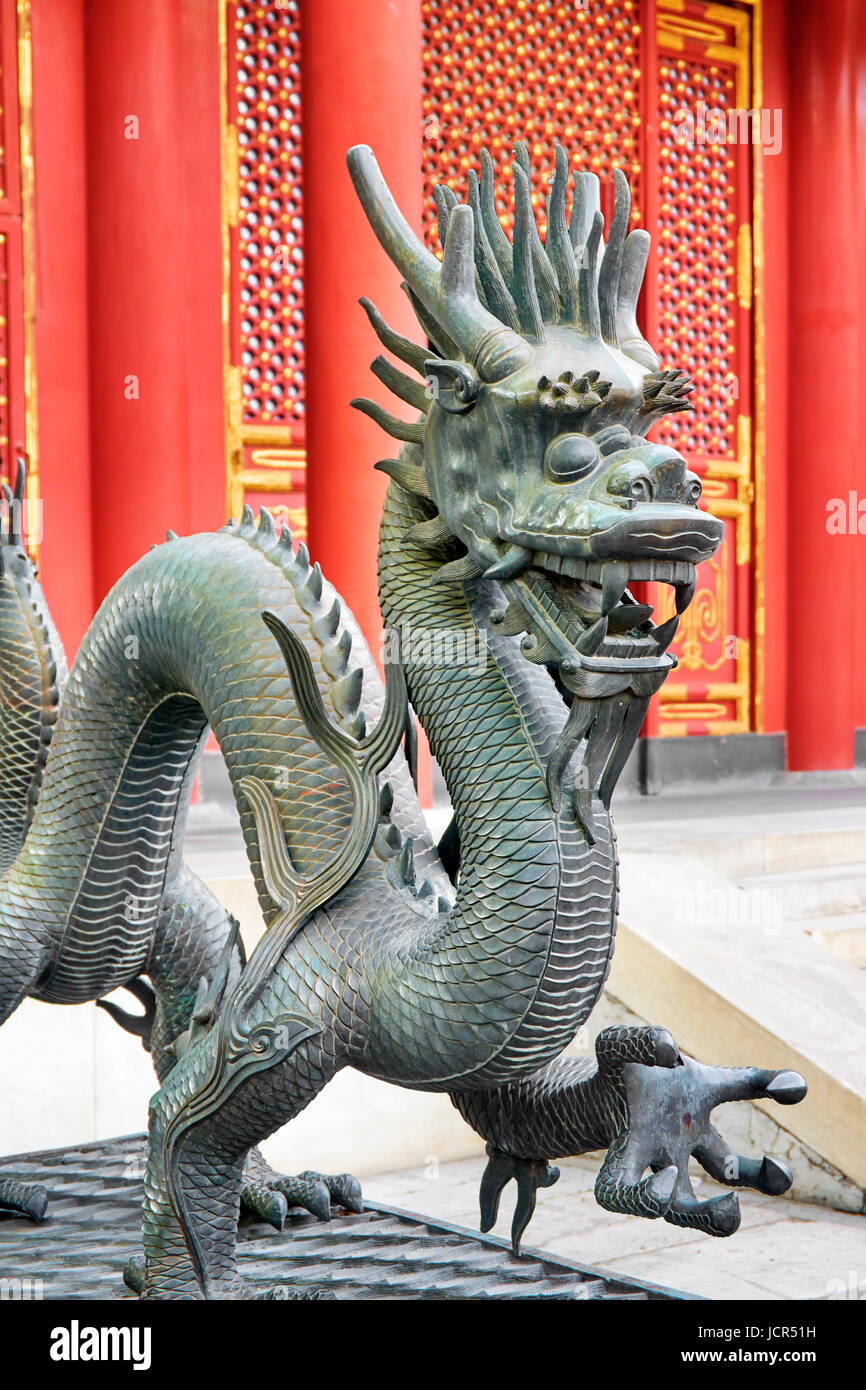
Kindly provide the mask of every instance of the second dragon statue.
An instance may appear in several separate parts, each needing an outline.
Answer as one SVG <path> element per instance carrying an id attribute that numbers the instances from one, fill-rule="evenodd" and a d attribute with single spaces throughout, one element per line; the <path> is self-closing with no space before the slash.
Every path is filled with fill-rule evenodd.
<path id="1" fill-rule="evenodd" d="M 403 1087 L 444 1092 L 488 1145 L 481 1194 L 482 1229 L 493 1226 L 503 1186 L 515 1179 L 514 1252 L 557 1157 L 606 1149 L 595 1192 L 603 1207 L 728 1236 L 740 1222 L 736 1193 L 699 1201 L 688 1177 L 691 1154 L 719 1181 L 780 1194 L 792 1180 L 781 1160 L 735 1156 L 710 1120 L 718 1103 L 761 1096 L 792 1104 L 806 1092 L 796 1073 L 702 1065 L 682 1054 L 664 1027 L 606 1028 L 591 1059 L 562 1056 L 599 997 L 612 959 L 619 894 L 610 798 L 653 696 L 675 663 L 668 650 L 695 589 L 695 568 L 718 549 L 723 525 L 699 506 L 701 484 L 676 451 L 646 439 L 663 414 L 689 409 L 687 374 L 660 365 L 635 323 L 649 237 L 629 229 L 630 191 L 619 171 L 606 245 L 596 177 L 570 171 L 566 152 L 557 147 L 544 242 L 532 212 L 528 151 L 519 145 L 514 170 L 514 235 L 508 239 L 496 212 L 492 164 L 486 154 L 462 204 L 449 187 L 437 189 L 443 260 L 425 248 L 398 211 L 369 148 L 351 149 L 348 167 L 371 226 L 404 281 L 418 319 L 421 344 L 398 336 L 365 301 L 373 330 L 406 371 L 378 356 L 372 370 L 418 417 L 408 424 L 368 401 L 355 402 L 403 446 L 379 467 L 391 476 L 380 527 L 379 594 L 392 657 L 385 687 L 352 617 L 305 550 L 263 513 L 152 550 L 119 581 L 94 620 L 61 697 L 59 718 L 39 791 L 58 686 L 54 637 L 17 535 L 5 538 L 0 610 L 3 669 L 18 671 L 24 728 L 15 783 L 4 773 L 6 874 L 0 885 L 0 1017 L 28 996 L 66 1004 L 97 998 L 124 984 L 153 1004 L 145 1031 L 163 1085 L 151 1108 L 142 1269 L 130 1276 L 148 1298 L 245 1297 L 235 1258 L 240 1203 L 279 1225 L 288 1205 L 360 1207 L 360 1188 L 349 1176 L 274 1174 L 254 1147 L 293 1117 L 346 1065 Z M 215 731 L 231 777 L 267 932 L 243 968 L 231 920 L 182 863 L 181 838 L 195 758 L 208 724 Z M 455 819 L 439 848 L 431 842 L 402 751 L 407 694 L 446 779 Z M 641 580 L 672 585 L 676 614 L 659 626 L 628 586 Z M 40 1216 L 45 1196 L 6 1185 L 0 1201 Z"/>

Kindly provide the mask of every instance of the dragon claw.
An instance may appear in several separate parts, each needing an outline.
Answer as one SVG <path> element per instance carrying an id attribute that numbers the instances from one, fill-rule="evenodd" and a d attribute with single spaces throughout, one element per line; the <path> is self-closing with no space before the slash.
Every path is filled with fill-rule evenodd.
<path id="1" fill-rule="evenodd" d="M 248 1214 L 271 1225 L 277 1231 L 283 1230 L 288 1209 L 288 1202 L 282 1191 L 265 1183 L 246 1182 L 242 1194 L 243 1207 Z"/>
<path id="2" fill-rule="evenodd" d="M 48 1201 L 48 1192 L 42 1185 L 23 1183 L 10 1179 L 0 1179 L 0 1212 L 23 1216 L 35 1223 L 41 1223 L 45 1218 Z"/>
<path id="3" fill-rule="evenodd" d="M 795 1104 L 802 1100 L 806 1094 L 807 1088 L 805 1080 L 797 1072 L 787 1070 L 775 1073 L 772 1079 L 766 1087 L 764 1092 L 765 1096 L 781 1104 Z"/>
<path id="4" fill-rule="evenodd" d="M 517 1198 L 512 1223 L 512 1251 L 515 1257 L 519 1257 L 522 1236 L 535 1210 L 538 1189 L 552 1186 L 560 1177 L 560 1170 L 543 1159 L 526 1159 L 517 1157 L 487 1144 L 488 1162 L 481 1180 L 480 1195 L 480 1230 L 485 1233 L 492 1229 L 497 1219 L 501 1193 L 512 1177 L 517 1183 Z"/>
<path id="5" fill-rule="evenodd" d="M 244 1179 L 242 1191 L 242 1205 L 244 1210 L 253 1217 L 269 1222 L 278 1232 L 283 1229 L 289 1207 L 299 1207 L 311 1213 L 320 1221 L 330 1221 L 332 1212 L 332 1204 L 356 1214 L 364 1210 L 360 1183 L 351 1174 L 327 1175 L 308 1170 L 294 1176 L 287 1176 L 275 1173 L 257 1153 L 250 1161 Z"/>
<path id="6" fill-rule="evenodd" d="M 339 1174 L 335 1176 L 314 1174 L 308 1171 L 300 1176 L 307 1178 L 321 1178 L 328 1190 L 330 1197 L 337 1205 L 354 1214 L 360 1214 L 364 1210 L 361 1186 L 358 1180 L 348 1173 Z"/>
<path id="7" fill-rule="evenodd" d="M 739 1226 L 741 1217 L 739 1202 L 735 1193 L 731 1192 L 702 1201 L 690 1196 L 674 1200 L 665 1215 L 666 1221 L 681 1227 L 699 1229 L 713 1236 L 726 1237 L 735 1233 Z"/>
<path id="8" fill-rule="evenodd" d="M 670 1055 L 648 1029 L 608 1030 L 600 1036 L 597 1048 L 600 1077 L 608 1077 L 611 1110 L 616 1112 L 613 1138 L 596 1182 L 596 1200 L 609 1210 L 664 1219 L 675 1225 L 699 1229 L 716 1236 L 733 1235 L 740 1223 L 740 1206 L 734 1191 L 702 1201 L 693 1194 L 688 1162 L 693 1155 L 714 1179 L 731 1187 L 750 1187 L 767 1195 L 780 1195 L 790 1188 L 794 1176 L 785 1161 L 768 1154 L 757 1160 L 734 1153 L 710 1121 L 711 1112 L 721 1103 L 767 1097 L 785 1105 L 798 1102 L 806 1094 L 806 1082 L 796 1072 L 749 1068 L 719 1068 L 706 1066 L 676 1052 L 680 1065 L 659 1060 Z M 651 1179 L 642 1176 L 648 1166 L 655 1171 Z"/>

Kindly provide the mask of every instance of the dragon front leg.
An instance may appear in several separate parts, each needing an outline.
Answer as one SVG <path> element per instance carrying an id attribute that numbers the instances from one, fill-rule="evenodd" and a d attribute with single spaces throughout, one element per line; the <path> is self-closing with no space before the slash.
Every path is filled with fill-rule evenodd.
<path id="1" fill-rule="evenodd" d="M 512 1244 L 515 1255 L 534 1209 L 538 1187 L 550 1186 L 560 1175 L 548 1160 L 599 1149 L 608 1150 L 595 1184 L 596 1200 L 608 1210 L 667 1221 L 718 1236 L 732 1235 L 740 1223 L 739 1200 L 734 1192 L 704 1200 L 695 1197 L 687 1165 L 693 1155 L 713 1178 L 732 1187 L 747 1186 L 773 1196 L 789 1189 L 793 1174 L 783 1161 L 768 1155 L 758 1160 L 734 1154 L 710 1121 L 715 1107 L 729 1101 L 770 1098 L 784 1105 L 798 1102 L 806 1093 L 806 1083 L 796 1072 L 706 1066 L 680 1053 L 669 1032 L 661 1027 L 606 1028 L 596 1040 L 596 1058 L 560 1058 L 536 1074 L 496 1091 L 454 1093 L 451 1099 L 471 1126 L 488 1141 L 488 1162 L 481 1186 L 481 1228 L 488 1231 L 495 1224 L 500 1196 L 509 1179 L 517 1180 L 518 1196 L 512 1227 Z"/>

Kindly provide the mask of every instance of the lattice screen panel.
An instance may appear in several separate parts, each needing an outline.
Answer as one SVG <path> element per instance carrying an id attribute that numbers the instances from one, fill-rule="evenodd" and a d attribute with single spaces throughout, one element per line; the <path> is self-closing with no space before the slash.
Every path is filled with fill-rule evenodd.
<path id="1" fill-rule="evenodd" d="M 659 735 L 743 733 L 752 727 L 753 606 L 755 550 L 753 534 L 752 191 L 752 147 L 735 114 L 750 105 L 750 13 L 738 7 L 683 0 L 657 0 L 657 145 L 654 152 L 657 213 L 652 335 L 663 364 L 685 367 L 695 379 L 694 414 L 667 419 L 654 432 L 654 437 L 680 450 L 703 479 L 704 504 L 725 522 L 726 539 L 716 558 L 700 567 L 695 598 L 684 616 L 672 648 L 681 665 L 666 683 L 650 717 Z M 661 618 L 674 612 L 669 592 L 661 587 L 649 597 Z"/>
<path id="2" fill-rule="evenodd" d="M 655 437 L 680 449 L 708 455 L 728 455 L 736 450 L 738 361 L 736 329 L 737 281 L 737 162 L 727 144 L 684 145 L 677 142 L 677 113 L 698 111 L 700 102 L 708 109 L 726 111 L 736 105 L 736 72 L 731 66 L 662 54 L 659 61 L 659 221 L 656 233 L 658 248 L 658 332 L 656 346 L 662 360 L 686 364 L 695 382 L 695 414 L 662 423 Z"/>
<path id="3" fill-rule="evenodd" d="M 543 228 L 554 138 L 560 140 L 572 156 L 573 165 L 609 178 L 615 164 L 627 171 L 635 196 L 633 219 L 639 220 L 639 0 L 586 0 L 585 5 L 544 0 L 424 0 L 424 159 L 427 237 L 431 246 L 438 243 L 433 184 L 446 181 L 462 195 L 469 167 L 478 167 L 480 146 L 487 144 L 495 162 L 499 187 L 510 186 L 513 142 L 526 138 L 535 159 L 533 198 Z"/>
<path id="4" fill-rule="evenodd" d="M 234 513 L 251 492 L 256 503 L 266 503 L 302 533 L 304 528 L 303 487 L 304 347 L 300 0 L 258 3 L 247 0 L 228 0 L 226 7 L 226 192 L 228 231 L 229 360 L 227 364 L 229 507 Z"/>

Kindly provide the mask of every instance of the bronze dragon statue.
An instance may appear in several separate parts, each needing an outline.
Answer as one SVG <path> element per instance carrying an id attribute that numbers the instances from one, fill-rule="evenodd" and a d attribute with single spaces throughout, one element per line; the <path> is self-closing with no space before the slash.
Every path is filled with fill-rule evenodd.
<path id="1" fill-rule="evenodd" d="M 133 1277 L 147 1298 L 244 1297 L 234 1255 L 240 1202 L 275 1218 L 274 1201 L 358 1205 L 352 1179 L 273 1175 L 253 1147 L 291 1119 L 346 1065 L 407 1088 L 445 1092 L 488 1146 L 480 1199 L 483 1229 L 492 1227 L 503 1187 L 516 1179 L 515 1253 L 541 1188 L 556 1180 L 555 1157 L 606 1149 L 595 1190 L 602 1206 L 727 1236 L 740 1222 L 736 1193 L 699 1201 L 688 1178 L 691 1154 L 719 1181 L 779 1194 L 792 1180 L 782 1161 L 735 1156 L 710 1121 L 721 1102 L 765 1096 L 793 1104 L 806 1090 L 796 1073 L 707 1067 L 681 1054 L 664 1027 L 606 1028 L 591 1059 L 561 1055 L 597 1002 L 611 962 L 617 918 L 617 858 L 609 801 L 649 703 L 675 663 L 668 649 L 695 588 L 695 567 L 721 544 L 722 524 L 698 506 L 701 484 L 675 450 L 646 441 L 655 420 L 689 406 L 686 373 L 662 369 L 635 323 L 649 237 L 631 230 L 628 182 L 616 172 L 614 212 L 605 245 L 596 176 L 570 173 L 567 155 L 558 147 L 543 242 L 531 207 L 528 150 L 519 145 L 514 170 L 514 234 L 509 240 L 497 215 L 491 162 L 486 153 L 462 204 L 447 186 L 436 191 L 444 253 L 441 263 L 407 226 L 366 146 L 349 151 L 350 173 L 375 234 L 403 277 L 427 347 L 398 335 L 362 300 L 378 339 L 414 376 L 378 356 L 372 370 L 419 417 L 411 424 L 361 400 L 356 403 L 404 446 L 378 466 L 391 476 L 381 521 L 380 596 L 388 643 L 385 685 L 350 615 L 306 551 L 266 513 L 154 549 L 121 579 L 96 616 L 67 683 L 38 805 L 3 844 L 9 866 L 0 886 L 0 1016 L 26 995 L 65 1003 L 97 998 L 118 985 L 154 989 L 153 1047 L 163 1088 L 152 1102 L 144 1220 L 145 1264 Z M 215 731 L 235 789 L 248 856 L 268 929 L 243 969 L 228 917 L 183 866 L 180 843 L 194 760 L 207 724 Z M 431 841 L 402 751 L 407 695 L 444 774 L 455 818 L 439 847 Z M 657 627 L 628 585 L 644 579 L 673 586 L 676 615 Z M 32 676 L 34 700 L 55 688 L 45 637 L 43 667 Z M 8 561 L 0 601 L 16 605 Z"/>

